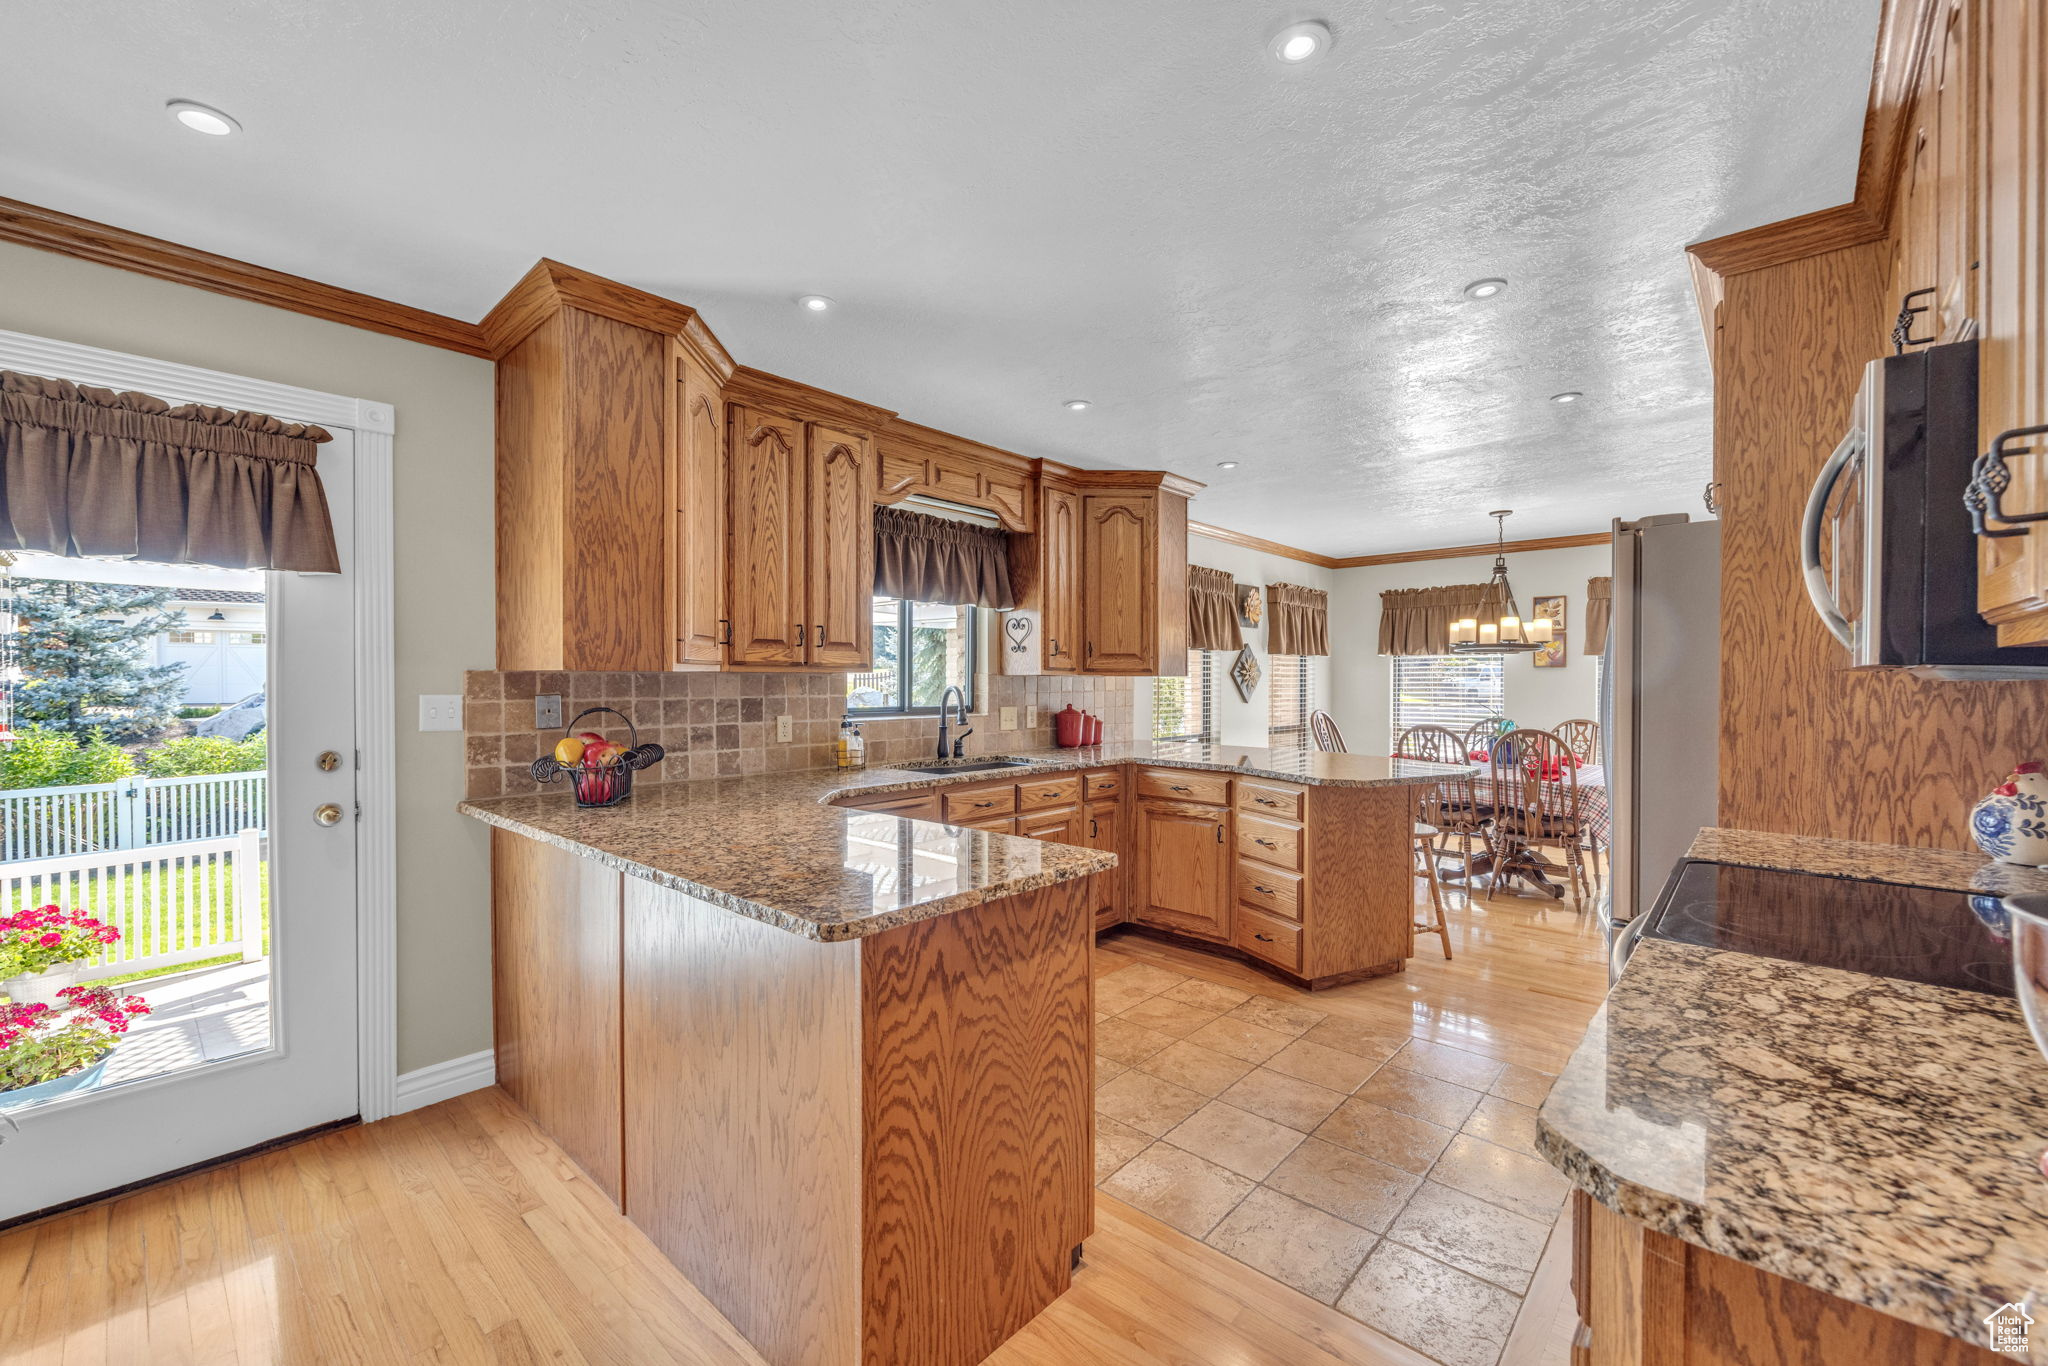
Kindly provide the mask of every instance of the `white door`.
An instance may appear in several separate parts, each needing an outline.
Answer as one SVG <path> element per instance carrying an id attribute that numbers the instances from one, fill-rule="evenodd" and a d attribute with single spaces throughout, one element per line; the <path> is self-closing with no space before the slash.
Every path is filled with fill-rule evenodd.
<path id="1" fill-rule="evenodd" d="M 42 861 L 58 882 L 40 882 L 36 859 L 0 864 L 0 886 L 31 886 L 57 903 L 102 913 L 109 888 L 127 888 L 125 902 L 161 886 L 188 896 L 237 863 L 250 901 L 262 893 L 253 860 L 268 845 L 268 935 L 252 909 L 238 936 L 241 961 L 123 984 L 154 1004 L 113 1051 L 103 1084 L 22 1108 L 0 1109 L 0 1223 L 148 1179 L 358 1114 L 356 938 L 355 525 L 354 434 L 342 428 L 318 455 L 344 572 L 338 575 L 267 574 L 267 839 L 252 829 L 226 836 L 185 819 L 131 820 L 139 846 Z M 139 921 L 127 910 L 131 950 L 169 919 L 199 920 L 172 907 Z M 216 945 L 201 944 L 157 956 L 200 960 Z M 222 809 L 186 792 L 179 810 Z"/>

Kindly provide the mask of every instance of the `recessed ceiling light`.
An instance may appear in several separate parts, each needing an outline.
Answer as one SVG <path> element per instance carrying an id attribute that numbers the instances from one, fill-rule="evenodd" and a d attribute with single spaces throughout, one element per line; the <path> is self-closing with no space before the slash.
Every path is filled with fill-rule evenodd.
<path id="1" fill-rule="evenodd" d="M 808 311 L 821 313 L 830 309 L 834 306 L 834 302 L 831 298 L 818 294 L 807 294 L 798 297 L 797 302 L 802 308 Z"/>
<path id="2" fill-rule="evenodd" d="M 1282 28 L 1269 39 L 1268 50 L 1275 59 L 1287 65 L 1300 65 L 1321 56 L 1333 45 L 1334 38 L 1326 23 L 1311 20 L 1292 24 Z"/>
<path id="3" fill-rule="evenodd" d="M 1217 462 L 1217 468 L 1226 470 L 1230 469 L 1234 469 L 1239 466 L 1239 462 L 1233 460 Z"/>
<path id="4" fill-rule="evenodd" d="M 1076 398 L 1064 401 L 1063 407 L 1070 411 L 1084 411 L 1093 406 L 1090 400 Z"/>
<path id="5" fill-rule="evenodd" d="M 1580 400 L 1584 395 L 1579 391 L 1566 391 L 1551 395 L 1551 402 L 1561 404 L 1569 404 Z"/>
<path id="6" fill-rule="evenodd" d="M 1504 278 L 1489 277 L 1473 281 L 1463 288 L 1464 295 L 1473 299 L 1488 299 L 1498 295 L 1504 291 L 1508 283 Z"/>
<path id="7" fill-rule="evenodd" d="M 186 128 L 212 136 L 226 136 L 241 131 L 241 125 L 229 115 L 219 110 L 189 100 L 171 100 L 166 107 L 168 112 Z"/>

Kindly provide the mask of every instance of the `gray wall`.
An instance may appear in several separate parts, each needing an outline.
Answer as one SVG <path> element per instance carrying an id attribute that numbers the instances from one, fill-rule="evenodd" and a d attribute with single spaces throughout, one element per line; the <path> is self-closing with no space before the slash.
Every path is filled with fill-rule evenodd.
<path id="1" fill-rule="evenodd" d="M 389 403 L 396 409 L 395 473 L 396 523 L 399 909 L 398 1066 L 404 1072 L 491 1046 L 487 844 L 481 826 L 454 813 L 464 783 L 461 733 L 416 733 L 416 693 L 462 693 L 463 671 L 494 666 L 492 366 L 486 361 L 19 246 L 0 243 L 0 328 Z"/>

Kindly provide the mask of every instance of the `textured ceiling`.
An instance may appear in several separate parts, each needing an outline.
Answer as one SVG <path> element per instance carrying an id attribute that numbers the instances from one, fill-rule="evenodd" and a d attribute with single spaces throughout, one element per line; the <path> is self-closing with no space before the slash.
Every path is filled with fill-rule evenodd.
<path id="1" fill-rule="evenodd" d="M 1013 450 L 1100 466 L 1165 467 L 1208 482 L 1197 518 L 1334 555 L 1482 541 L 1488 507 L 1515 507 L 1518 537 L 1605 529 L 1608 516 L 1694 509 L 1709 467 L 1709 378 L 1681 246 L 1850 199 L 1880 0 L 1337 0 L 1295 12 L 1237 0 L 580 1 L 230 0 L 0 0 L 11 61 L 0 91 L 0 193 L 473 320 L 542 254 L 696 305 L 739 358 Z M 1339 39 L 1324 61 L 1284 70 L 1263 54 L 1266 33 L 1304 15 L 1327 18 Z M 173 96 L 222 106 L 248 130 L 228 140 L 186 133 L 161 112 Z M 1496 301 L 1466 302 L 1461 285 L 1494 274 L 1513 282 Z M 828 315 L 802 314 L 791 298 L 815 290 L 840 302 Z"/>

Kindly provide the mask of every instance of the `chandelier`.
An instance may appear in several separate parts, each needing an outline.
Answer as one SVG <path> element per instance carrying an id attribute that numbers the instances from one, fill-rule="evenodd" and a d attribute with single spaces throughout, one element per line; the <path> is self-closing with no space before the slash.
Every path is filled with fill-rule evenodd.
<path id="1" fill-rule="evenodd" d="M 1507 576 L 1504 527 L 1511 510 L 1498 510 L 1488 513 L 1497 520 L 1497 555 L 1484 602 L 1499 602 L 1502 613 L 1497 620 L 1482 622 L 1470 617 L 1454 620 L 1450 627 L 1450 648 L 1456 654 L 1500 655 L 1537 652 L 1552 642 L 1554 629 L 1551 621 L 1541 618 L 1527 622 L 1523 620 Z"/>

